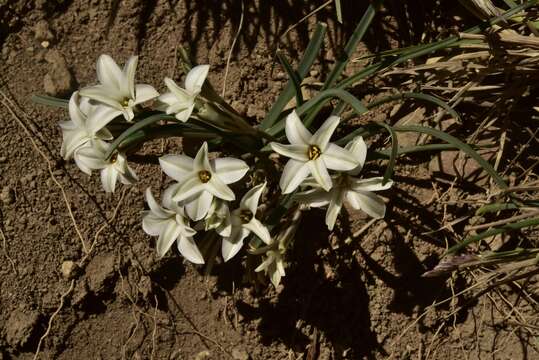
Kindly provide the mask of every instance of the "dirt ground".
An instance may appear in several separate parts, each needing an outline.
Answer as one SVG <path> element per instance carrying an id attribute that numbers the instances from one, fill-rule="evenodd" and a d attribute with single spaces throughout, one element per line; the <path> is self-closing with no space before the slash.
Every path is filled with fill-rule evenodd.
<path id="1" fill-rule="evenodd" d="M 289 257 L 286 277 L 278 288 L 253 286 L 242 277 L 241 256 L 226 264 L 217 264 L 207 277 L 202 269 L 182 261 L 180 256 L 172 252 L 159 261 L 154 251 L 154 240 L 144 234 L 140 225 L 146 187 L 163 187 L 166 179 L 155 164 L 133 164 L 142 181 L 133 187 L 122 186 L 110 197 L 101 190 L 98 177 L 89 178 L 59 156 L 61 137 L 58 122 L 67 118 L 67 112 L 32 104 L 30 95 L 46 93 L 66 98 L 77 87 L 95 83 L 95 60 L 105 52 L 122 64 L 131 54 L 139 54 L 138 80 L 164 90 L 163 77 L 181 78 L 177 45 L 187 46 L 196 62 L 211 64 L 210 79 L 217 89 L 222 89 L 228 54 L 241 20 L 242 1 L 81 0 L 0 1 L 0 88 L 4 94 L 0 108 L 0 359 L 33 359 L 39 348 L 38 358 L 49 359 L 358 359 L 539 359 L 537 338 L 532 333 L 505 321 L 503 313 L 510 311 L 503 299 L 515 299 L 511 291 L 470 300 L 460 296 L 433 307 L 470 284 L 464 277 L 426 279 L 420 275 L 436 265 L 446 245 L 444 237 L 426 236 L 428 231 L 439 227 L 447 210 L 456 216 L 467 210 L 465 205 L 448 207 L 445 202 L 463 190 L 435 182 L 427 161 L 401 162 L 394 177 L 398 186 L 383 195 L 390 199 L 385 220 L 373 222 L 361 235 L 348 242 L 347 238 L 370 221 L 362 213 L 350 213 L 331 234 L 323 225 L 323 212 L 313 210 L 302 225 Z M 329 6 L 280 38 L 282 33 L 323 2 L 300 5 L 282 1 L 244 1 L 242 28 L 231 61 L 226 84 L 226 98 L 234 108 L 255 120 L 260 120 L 288 79 L 273 58 L 278 46 L 293 60 L 303 52 L 316 19 L 329 23 L 329 32 L 320 61 L 310 75 L 314 80 L 330 65 L 351 28 L 335 24 L 333 11 Z M 388 20 L 401 8 L 397 1 L 392 3 L 362 47 L 363 52 L 410 44 L 422 34 L 421 24 L 408 24 L 406 36 L 395 36 Z M 142 152 L 158 156 L 179 151 L 179 141 L 169 140 L 149 143 Z M 364 10 L 349 4 L 344 23 L 355 24 Z M 364 120 L 388 118 L 390 109 L 367 116 Z M 522 306 L 519 311 L 534 325 L 533 310 Z M 423 15 L 441 11 L 432 6 L 420 6 Z M 459 6 L 455 4 L 447 6 L 447 20 Z M 83 245 L 92 251 L 85 256 Z M 380 172 L 375 166 L 367 171 Z M 467 305 L 454 312 L 457 305 Z"/>

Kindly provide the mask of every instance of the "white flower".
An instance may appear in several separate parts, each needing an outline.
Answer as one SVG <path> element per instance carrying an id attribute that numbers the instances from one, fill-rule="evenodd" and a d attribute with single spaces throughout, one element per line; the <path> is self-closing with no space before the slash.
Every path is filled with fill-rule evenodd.
<path id="1" fill-rule="evenodd" d="M 105 156 L 110 146 L 107 142 L 97 140 L 90 143 L 76 151 L 74 156 L 77 166 L 84 172 L 91 176 L 91 170 L 101 170 L 101 180 L 103 188 L 107 192 L 114 192 L 118 177 L 123 184 L 128 185 L 135 183 L 138 179 L 135 173 L 128 165 L 125 155 L 119 152 L 114 152 L 108 161 Z"/>
<path id="2" fill-rule="evenodd" d="M 198 223 L 196 229 L 203 229 L 207 231 L 215 229 L 218 234 L 223 237 L 227 237 L 230 236 L 231 228 L 231 217 L 229 209 L 227 202 L 218 198 L 214 198 L 206 216 L 203 223 Z"/>
<path id="3" fill-rule="evenodd" d="M 272 283 L 276 288 L 280 284 L 281 278 L 285 276 L 285 272 L 283 258 L 279 250 L 273 249 L 267 251 L 265 260 L 255 269 L 255 272 L 263 271 L 269 276 Z"/>
<path id="4" fill-rule="evenodd" d="M 223 237 L 222 248 L 222 255 L 225 262 L 235 256 L 242 247 L 244 239 L 252 232 L 258 236 L 265 244 L 270 244 L 271 240 L 270 234 L 267 228 L 255 217 L 257 210 L 260 197 L 265 188 L 265 183 L 254 187 L 246 193 L 240 202 L 240 207 L 231 213 L 231 229 L 229 237 Z"/>
<path id="5" fill-rule="evenodd" d="M 373 218 L 384 218 L 386 207 L 382 199 L 372 192 L 389 189 L 394 183 L 390 180 L 382 184 L 383 177 L 378 177 L 366 179 L 358 179 L 351 176 L 357 174 L 362 168 L 366 158 L 367 150 L 366 144 L 361 137 L 357 137 L 347 144 L 346 149 L 353 153 L 360 162 L 358 166 L 347 173 L 343 173 L 334 177 L 335 186 L 328 192 L 321 188 L 317 188 L 296 194 L 296 200 L 312 207 L 319 207 L 328 206 L 325 221 L 329 231 L 333 229 L 338 215 L 345 200 L 353 208 L 357 210 L 362 210 Z M 315 181 L 306 180 L 305 184 L 310 185 L 317 185 Z"/>
<path id="6" fill-rule="evenodd" d="M 208 147 L 205 141 L 194 158 L 184 155 L 165 155 L 159 159 L 161 167 L 166 174 L 178 182 L 166 189 L 164 197 L 169 197 L 176 202 L 181 202 L 185 205 L 187 214 L 191 219 L 196 221 L 205 217 L 211 206 L 214 197 L 229 201 L 235 200 L 235 195 L 227 185 L 238 181 L 245 175 L 249 168 L 245 162 L 239 159 L 231 158 L 224 158 L 208 159 Z"/>
<path id="7" fill-rule="evenodd" d="M 92 140 L 112 140 L 112 134 L 104 127 L 118 115 L 106 107 L 91 105 L 89 99 L 85 98 L 80 98 L 78 92 L 74 92 L 69 101 L 69 113 L 71 120 L 60 122 L 60 126 L 62 130 L 63 139 L 61 147 L 61 156 L 66 160 L 71 158 L 76 150 L 84 146 Z"/>
<path id="8" fill-rule="evenodd" d="M 196 264 L 204 264 L 204 259 L 193 239 L 196 231 L 190 227 L 181 207 L 177 206 L 174 202 L 168 202 L 164 197 L 163 202 L 164 207 L 161 207 L 156 201 L 149 187 L 146 191 L 146 197 L 150 210 L 143 213 L 143 230 L 148 234 L 152 236 L 159 236 L 156 245 L 156 249 L 159 257 L 163 257 L 170 248 L 176 239 L 179 252 L 188 260 Z"/>
<path id="9" fill-rule="evenodd" d="M 194 108 L 197 95 L 201 92 L 202 86 L 207 76 L 209 69 L 209 65 L 199 65 L 192 68 L 186 76 L 185 83 L 185 89 L 180 87 L 170 78 L 165 78 L 165 84 L 170 91 L 161 95 L 158 99 L 166 105 L 166 114 L 174 114 L 177 119 L 185 123 L 189 118 Z"/>
<path id="10" fill-rule="evenodd" d="M 358 165 L 358 161 L 349 151 L 329 142 L 332 135 L 339 123 L 340 118 L 336 116 L 329 117 L 316 132 L 313 136 L 303 124 L 295 111 L 288 115 L 285 128 L 286 136 L 291 145 L 285 145 L 273 142 L 269 144 L 275 152 L 290 158 L 283 171 L 280 181 L 280 186 L 284 195 L 293 192 L 308 175 L 311 173 L 318 184 L 327 191 L 332 188 L 332 180 L 327 170 L 330 169 L 340 171 L 346 171 L 354 168 Z"/>
<path id="11" fill-rule="evenodd" d="M 84 88 L 80 90 L 80 94 L 104 104 L 116 111 L 116 115 L 122 114 L 128 122 L 134 118 L 134 109 L 136 105 L 148 101 L 160 95 L 152 86 L 144 84 L 135 84 L 135 73 L 138 60 L 138 56 L 131 56 L 122 70 L 109 55 L 101 55 L 97 62 L 97 76 L 100 83 L 101 84 Z"/>

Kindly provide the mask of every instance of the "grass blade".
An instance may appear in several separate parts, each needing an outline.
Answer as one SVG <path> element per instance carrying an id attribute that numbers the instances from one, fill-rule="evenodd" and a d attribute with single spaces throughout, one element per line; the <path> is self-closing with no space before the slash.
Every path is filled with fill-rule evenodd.
<path id="1" fill-rule="evenodd" d="M 326 24 L 318 24 L 314 33 L 307 47 L 303 57 L 298 67 L 297 72 L 300 80 L 305 77 L 317 56 L 322 45 L 327 26 Z M 267 129 L 274 125 L 279 118 L 283 109 L 290 100 L 294 94 L 294 86 L 291 80 L 289 81 L 273 105 L 260 125 L 261 130 Z"/>
<path id="2" fill-rule="evenodd" d="M 396 164 L 396 159 L 398 155 L 398 138 L 395 133 L 392 127 L 384 123 L 377 123 L 386 129 L 389 133 L 391 137 L 391 149 L 389 161 L 383 176 L 382 185 L 386 184 L 391 177 L 393 173 L 395 164 Z"/>
<path id="3" fill-rule="evenodd" d="M 31 100 L 35 103 L 48 106 L 61 108 L 68 109 L 69 101 L 69 100 L 50 96 L 46 95 L 32 95 Z"/>
<path id="4" fill-rule="evenodd" d="M 350 60 L 351 57 L 357 46 L 363 37 L 371 23 L 376 13 L 376 9 L 382 1 L 375 1 L 374 4 L 370 4 L 355 29 L 352 35 L 345 46 L 343 54 L 339 58 L 326 80 L 322 89 L 323 90 L 331 88 L 336 82 L 341 75 L 344 69 Z"/>
<path id="5" fill-rule="evenodd" d="M 292 82 L 294 88 L 296 99 L 297 106 L 301 106 L 304 102 L 303 97 L 301 90 L 301 81 L 296 71 L 294 71 L 291 65 L 281 53 L 281 52 L 277 50 L 276 55 L 279 61 L 287 73 Z"/>
<path id="6" fill-rule="evenodd" d="M 492 177 L 498 186 L 502 189 L 509 188 L 505 182 L 492 166 L 477 153 L 471 146 L 448 134 L 436 129 L 428 127 L 413 125 L 407 125 L 405 126 L 397 126 L 393 127 L 393 130 L 399 132 L 405 132 L 409 131 L 427 134 L 436 137 L 453 145 L 460 150 L 464 152 L 473 159 L 477 161 L 480 166 Z"/>

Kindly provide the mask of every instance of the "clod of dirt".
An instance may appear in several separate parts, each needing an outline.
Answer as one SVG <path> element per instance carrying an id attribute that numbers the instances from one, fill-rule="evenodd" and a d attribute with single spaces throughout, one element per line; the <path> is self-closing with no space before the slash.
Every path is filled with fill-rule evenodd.
<path id="1" fill-rule="evenodd" d="M 194 359 L 197 360 L 204 360 L 209 359 L 211 358 L 211 354 L 208 350 L 204 350 L 197 354 Z"/>
<path id="2" fill-rule="evenodd" d="M 63 55 L 58 50 L 48 50 L 45 56 L 45 60 L 51 65 L 49 71 L 44 78 L 44 89 L 47 94 L 54 96 L 59 96 L 66 95 L 71 92 L 75 85 L 75 81 L 67 65 L 67 63 Z"/>
<path id="3" fill-rule="evenodd" d="M 15 193 L 13 189 L 9 186 L 4 186 L 0 194 L 0 199 L 6 206 L 15 202 Z"/>
<path id="4" fill-rule="evenodd" d="M 34 36 L 36 40 L 41 41 L 47 41 L 50 43 L 54 42 L 55 37 L 53 33 L 50 29 L 48 22 L 45 20 L 39 20 L 35 25 L 33 29 L 34 31 Z"/>
<path id="5" fill-rule="evenodd" d="M 89 290 L 96 294 L 102 292 L 114 276 L 115 272 L 115 257 L 113 253 L 106 253 L 95 256 L 88 265 L 86 269 L 87 280 L 88 284 Z"/>
<path id="6" fill-rule="evenodd" d="M 232 355 L 233 359 L 238 360 L 249 360 L 251 359 L 249 355 L 245 350 L 238 348 L 234 348 L 232 351 Z"/>
<path id="7" fill-rule="evenodd" d="M 39 319 L 39 313 L 35 311 L 27 311 L 15 310 L 8 319 L 5 329 L 5 337 L 8 344 L 15 348 L 23 347 L 28 341 L 32 335 Z"/>
<path id="8" fill-rule="evenodd" d="M 67 260 L 69 261 L 64 261 L 61 266 L 61 270 L 62 274 L 65 279 L 71 279 L 75 274 L 78 267 L 76 263 L 73 261 Z"/>

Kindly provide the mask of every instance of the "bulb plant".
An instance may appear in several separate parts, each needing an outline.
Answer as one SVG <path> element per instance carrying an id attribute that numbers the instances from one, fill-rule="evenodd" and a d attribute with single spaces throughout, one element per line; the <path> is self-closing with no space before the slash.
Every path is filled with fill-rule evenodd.
<path id="1" fill-rule="evenodd" d="M 399 149 L 396 133 L 408 131 L 419 132 L 442 140 L 436 149 L 460 149 L 480 164 L 501 188 L 508 187 L 494 169 L 471 148 L 454 137 L 434 128 L 419 126 L 396 126 L 383 122 L 366 124 L 338 137 L 344 121 L 340 118 L 344 110 L 351 110 L 357 118 L 379 104 L 396 99 L 391 97 L 366 105 L 349 91 L 358 82 L 371 75 L 431 52 L 451 46 L 459 40 L 452 38 L 392 53 L 355 74 L 341 79 L 342 73 L 378 9 L 379 1 L 369 6 L 344 50 L 345 56 L 336 61 L 319 92 L 310 99 L 303 99 L 301 83 L 316 59 L 323 42 L 326 26 L 319 23 L 296 70 L 281 53 L 277 57 L 291 78 L 261 123 L 255 124 L 237 112 L 216 93 L 206 77 L 212 68 L 208 65 L 191 66 L 187 54 L 181 51 L 187 69 L 183 87 L 172 79 L 164 78 L 165 92 L 160 94 L 154 86 L 136 83 L 137 56 L 129 57 L 122 69 L 109 55 L 101 55 L 97 61 L 97 84 L 75 91 L 68 101 L 44 96 L 34 97 L 37 102 L 67 108 L 70 120 L 59 123 L 63 138 L 60 153 L 65 160 L 73 159 L 80 170 L 87 174 L 99 169 L 104 192 L 114 192 L 118 181 L 128 186 L 139 180 L 129 164 L 129 157 L 145 142 L 158 138 L 176 136 L 198 140 L 198 150 L 194 158 L 180 152 L 161 156 L 159 162 L 160 169 L 173 181 L 156 200 L 153 194 L 156 189 L 146 188 L 145 196 L 149 209 L 142 214 L 142 229 L 150 236 L 157 237 L 155 248 L 159 257 L 165 256 L 175 242 L 180 255 L 194 264 L 212 263 L 214 254 L 202 250 L 201 242 L 220 242 L 223 262 L 244 254 L 255 258 L 254 271 L 265 273 L 276 287 L 285 274 L 287 252 L 294 243 L 294 237 L 304 213 L 312 208 L 325 208 L 327 228 L 332 231 L 345 203 L 375 218 L 384 218 L 386 211 L 385 202 L 374 192 L 388 190 L 393 184 L 391 178 L 397 157 L 403 153 L 432 150 L 432 144 L 410 149 Z M 366 162 L 378 158 L 388 159 L 386 169 L 380 176 L 364 179 L 359 176 Z M 366 139 L 378 134 L 391 136 L 391 147 L 368 154 Z M 423 93 L 405 93 L 400 97 L 430 102 L 447 110 L 449 114 L 458 117 L 454 110 L 437 98 Z M 332 116 L 322 119 L 319 112 L 333 99 Z M 285 106 L 296 97 L 296 108 L 285 110 Z M 503 21 L 509 13 L 492 21 Z"/>

